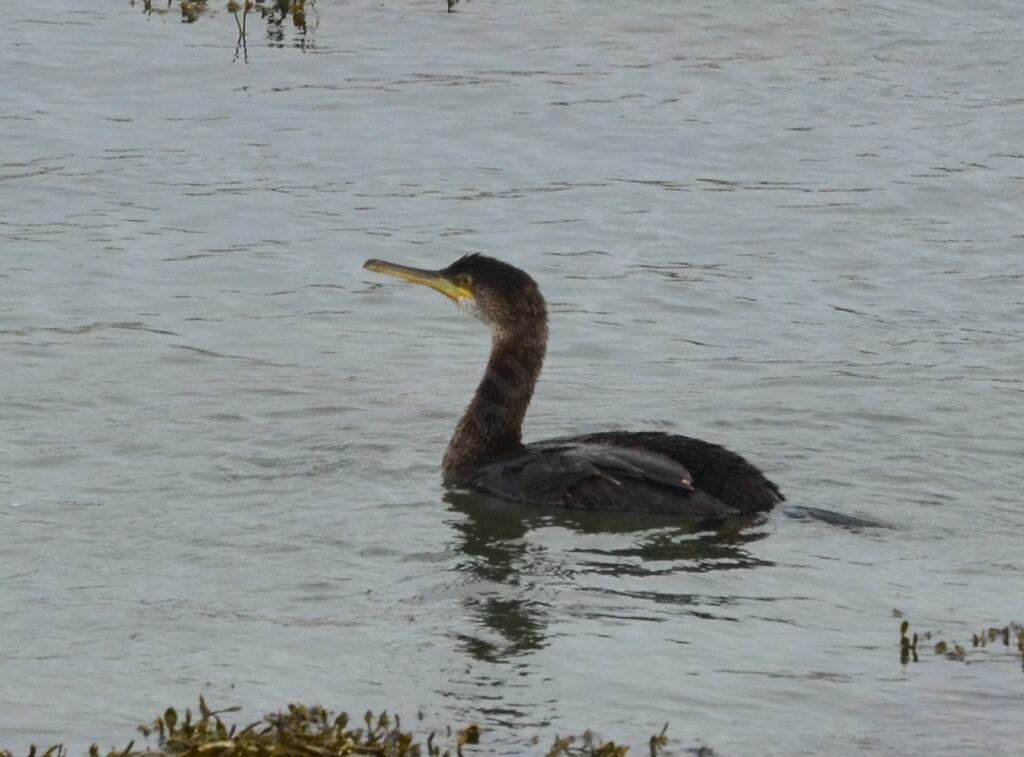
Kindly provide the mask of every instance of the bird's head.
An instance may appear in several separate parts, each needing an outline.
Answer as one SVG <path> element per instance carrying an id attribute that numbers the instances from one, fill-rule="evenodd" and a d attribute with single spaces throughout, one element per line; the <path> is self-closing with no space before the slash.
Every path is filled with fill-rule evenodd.
<path id="1" fill-rule="evenodd" d="M 453 300 L 461 310 L 475 316 L 488 325 L 496 336 L 509 335 L 536 328 L 546 323 L 546 306 L 536 282 L 522 270 L 501 261 L 478 254 L 464 256 L 442 270 L 429 270 L 409 267 L 378 260 L 368 260 L 364 265 L 365 269 L 398 277 L 435 289 Z"/>

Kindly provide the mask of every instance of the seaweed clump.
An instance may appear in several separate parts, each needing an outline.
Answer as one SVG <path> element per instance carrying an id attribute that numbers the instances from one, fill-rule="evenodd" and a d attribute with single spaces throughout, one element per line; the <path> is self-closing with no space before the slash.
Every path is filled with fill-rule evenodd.
<path id="1" fill-rule="evenodd" d="M 626 757 L 630 747 L 617 745 L 614 741 L 604 741 L 591 731 L 587 730 L 579 737 L 572 736 L 556 738 L 546 757 Z M 659 734 L 651 736 L 649 743 L 651 757 L 663 754 L 663 747 L 669 742 L 666 735 L 668 724 L 666 723 Z M 713 752 L 701 752 L 701 757 L 711 757 Z"/>
<path id="2" fill-rule="evenodd" d="M 239 708 L 212 711 L 200 695 L 199 704 L 200 718 L 193 723 L 191 709 L 186 709 L 183 720 L 172 707 L 151 723 L 138 728 L 147 739 L 154 732 L 158 735 L 159 753 L 171 757 L 179 755 L 208 755 L 212 757 L 238 757 L 254 755 L 261 757 L 289 757 L 296 755 L 331 757 L 349 755 L 375 755 L 379 757 L 417 757 L 425 752 L 410 733 L 402 730 L 400 718 L 383 712 L 376 716 L 370 711 L 365 712 L 360 726 L 351 728 L 348 713 L 336 714 L 318 705 L 289 704 L 287 710 L 271 714 L 240 729 L 225 724 L 219 715 Z M 444 753 L 433 744 L 434 734 L 430 734 L 425 754 L 439 757 Z M 129 757 L 132 748 L 130 744 L 126 751 L 109 753 L 106 757 Z M 91 752 L 89 757 L 100 757 L 98 753 Z"/>
<path id="3" fill-rule="evenodd" d="M 432 731 L 424 743 L 417 742 L 411 732 L 403 730 L 400 718 L 384 712 L 376 715 L 367 710 L 359 724 L 353 725 L 345 711 L 338 714 L 318 705 L 289 704 L 287 708 L 242 727 L 225 723 L 221 715 L 238 711 L 240 707 L 212 710 L 200 695 L 197 718 L 188 707 L 182 717 L 173 707 L 137 729 L 147 740 L 146 746 L 137 747 L 134 740 L 122 749 L 113 748 L 103 753 L 95 743 L 89 748 L 89 757 L 346 757 L 353 755 L 384 757 L 463 757 L 463 746 L 481 743 L 481 729 L 475 723 L 455 732 L 448 728 L 438 739 L 438 732 Z M 624 757 L 629 748 L 601 739 L 588 730 L 580 737 L 556 738 L 547 757 Z M 33 744 L 27 757 L 69 757 L 66 748 L 58 744 L 40 753 Z M 667 741 L 667 723 L 660 733 L 650 739 L 650 755 L 658 755 Z M 0 749 L 0 757 L 15 757 L 11 752 Z M 152 736 L 157 740 L 155 748 L 147 743 Z"/>
<path id="4" fill-rule="evenodd" d="M 1010 623 L 1001 628 L 989 627 L 971 635 L 970 647 L 953 640 L 938 639 L 938 633 L 929 631 L 922 634 L 914 633 L 910 637 L 908 621 L 904 620 L 900 626 L 900 658 L 902 664 L 919 661 L 917 652 L 919 641 L 934 642 L 932 648 L 935 654 L 954 661 L 969 662 L 968 658 L 972 652 L 981 650 L 991 645 L 1001 645 L 1020 659 L 1024 671 L 1024 624 Z"/>

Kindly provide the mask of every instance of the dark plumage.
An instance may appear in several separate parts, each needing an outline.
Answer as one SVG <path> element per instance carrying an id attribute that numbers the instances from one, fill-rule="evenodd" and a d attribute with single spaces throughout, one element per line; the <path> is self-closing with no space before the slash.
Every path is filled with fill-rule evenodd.
<path id="1" fill-rule="evenodd" d="M 487 256 L 470 255 L 437 272 L 372 260 L 366 262 L 367 269 L 398 276 L 438 290 L 491 327 L 492 347 L 483 379 L 458 424 L 445 453 L 442 468 L 445 485 L 473 489 L 524 504 L 581 509 L 662 513 L 705 519 L 769 510 L 783 498 L 777 487 L 744 458 L 720 446 L 688 437 L 661 433 L 612 431 L 556 439 L 524 445 L 521 439 L 522 423 L 543 364 L 548 334 L 546 304 L 535 281 L 522 270 Z"/>

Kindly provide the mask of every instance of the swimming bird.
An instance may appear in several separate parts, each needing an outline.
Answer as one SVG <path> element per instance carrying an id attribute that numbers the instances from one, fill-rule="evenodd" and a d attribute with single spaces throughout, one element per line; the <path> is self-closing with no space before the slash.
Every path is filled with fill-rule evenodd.
<path id="1" fill-rule="evenodd" d="M 450 298 L 462 310 L 484 322 L 491 330 L 491 351 L 482 380 L 457 425 L 441 462 L 444 485 L 473 490 L 521 504 L 591 510 L 626 511 L 671 514 L 704 521 L 769 510 L 783 498 L 778 487 L 741 456 L 715 444 L 689 437 L 658 432 L 607 431 L 523 444 L 522 424 L 542 368 L 549 333 L 546 304 L 536 282 L 525 271 L 493 258 L 473 253 L 440 270 L 426 270 L 373 259 L 365 262 L 364 269 L 397 277 L 432 288 Z"/>

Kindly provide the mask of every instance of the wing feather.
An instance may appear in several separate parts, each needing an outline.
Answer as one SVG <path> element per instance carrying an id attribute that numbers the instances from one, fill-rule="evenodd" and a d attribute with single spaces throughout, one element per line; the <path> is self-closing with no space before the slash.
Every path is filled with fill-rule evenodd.
<path id="1" fill-rule="evenodd" d="M 684 465 L 668 456 L 648 449 L 569 439 L 529 445 L 521 455 L 493 463 L 475 472 L 467 483 L 471 487 L 518 502 L 576 509 L 670 513 L 703 519 L 720 518 L 738 512 L 713 496 L 695 487 L 693 477 Z"/>
<path id="2" fill-rule="evenodd" d="M 729 506 L 743 512 L 767 511 L 785 499 L 778 487 L 743 457 L 719 445 L 690 437 L 656 432 L 633 432 L 611 431 L 574 437 L 572 441 L 584 444 L 602 444 L 622 448 L 646 450 L 666 456 L 688 469 L 692 474 L 694 487 L 708 494 Z"/>

